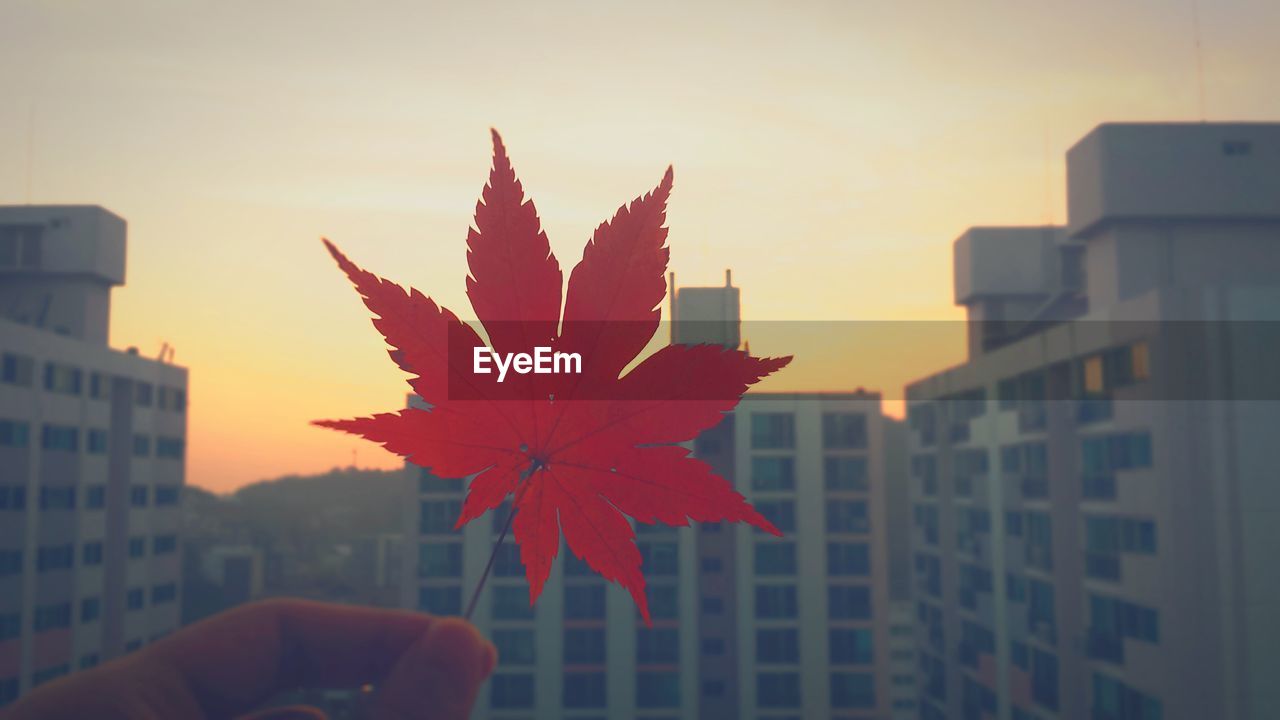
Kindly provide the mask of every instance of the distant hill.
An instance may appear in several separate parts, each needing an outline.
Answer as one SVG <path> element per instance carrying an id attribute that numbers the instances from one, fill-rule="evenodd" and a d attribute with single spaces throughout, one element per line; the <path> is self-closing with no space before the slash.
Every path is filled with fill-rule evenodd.
<path id="1" fill-rule="evenodd" d="M 193 487 L 186 488 L 187 539 L 227 543 L 240 542 L 269 547 L 288 546 L 294 551 L 309 556 L 317 546 L 349 542 L 358 537 L 402 531 L 402 512 L 407 482 L 404 471 L 348 468 L 336 468 L 324 474 L 307 476 L 293 475 L 252 483 L 228 495 L 218 495 Z"/>

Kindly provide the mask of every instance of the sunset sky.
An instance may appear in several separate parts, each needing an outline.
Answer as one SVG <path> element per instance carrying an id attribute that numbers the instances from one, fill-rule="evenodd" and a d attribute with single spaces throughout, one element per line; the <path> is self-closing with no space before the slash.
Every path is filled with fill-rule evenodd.
<path id="1" fill-rule="evenodd" d="M 500 129 L 567 276 L 593 226 L 676 167 L 669 221 L 672 265 L 680 284 L 720 284 L 727 266 L 743 291 L 743 313 L 751 320 L 952 319 L 950 242 L 969 225 L 1058 223 L 1064 219 L 1063 153 L 1095 124 L 1111 120 L 1195 120 L 1201 117 L 1190 1 L 779 2 L 374 3 L 7 0 L 0 9 L 0 203 L 100 203 L 129 221 L 128 280 L 113 296 L 112 344 L 155 355 L 166 340 L 192 372 L 188 482 L 218 491 L 286 473 L 323 471 L 336 465 L 397 466 L 399 461 L 370 444 L 306 425 L 313 418 L 349 416 L 401 406 L 406 388 L 356 297 L 318 242 L 328 236 L 365 267 L 421 289 L 465 316 L 465 231 L 489 167 L 489 127 Z M 1270 0 L 1200 2 L 1205 117 L 1211 120 L 1280 120 L 1275 73 L 1280 64 L 1280 4 Z M 928 350 L 849 352 L 843 363 L 795 365 L 769 389 L 873 387 L 898 398 L 903 383 L 961 359 L 957 333 Z"/>

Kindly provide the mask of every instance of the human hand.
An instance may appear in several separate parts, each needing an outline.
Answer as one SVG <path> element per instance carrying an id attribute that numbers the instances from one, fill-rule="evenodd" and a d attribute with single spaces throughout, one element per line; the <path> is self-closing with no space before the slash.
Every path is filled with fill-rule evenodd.
<path id="1" fill-rule="evenodd" d="M 41 686 L 1 713 L 2 720 L 69 720 L 83 718 L 126 720 L 161 718 L 229 718 L 248 713 L 278 692 L 301 688 L 356 688 L 370 683 L 378 686 L 372 716 L 377 720 L 462 720 L 468 717 L 479 686 L 497 664 L 497 650 L 466 621 L 408 612 L 352 607 L 294 600 L 270 600 L 235 608 L 179 631 L 128 656 Z M 324 717 L 313 708 L 293 708 L 252 717 Z"/>

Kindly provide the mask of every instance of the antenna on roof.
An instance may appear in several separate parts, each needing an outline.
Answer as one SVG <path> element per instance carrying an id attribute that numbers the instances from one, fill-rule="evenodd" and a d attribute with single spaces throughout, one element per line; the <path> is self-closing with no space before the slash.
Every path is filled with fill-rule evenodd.
<path id="1" fill-rule="evenodd" d="M 1197 81 L 1197 97 L 1200 122 L 1206 122 L 1205 84 L 1202 47 L 1198 7 L 1198 0 L 1190 0 Z"/>
<path id="2" fill-rule="evenodd" d="M 35 102 L 33 98 L 28 103 L 27 131 L 26 135 L 25 180 L 25 205 L 31 205 L 32 201 L 32 174 L 33 154 L 34 114 Z"/>

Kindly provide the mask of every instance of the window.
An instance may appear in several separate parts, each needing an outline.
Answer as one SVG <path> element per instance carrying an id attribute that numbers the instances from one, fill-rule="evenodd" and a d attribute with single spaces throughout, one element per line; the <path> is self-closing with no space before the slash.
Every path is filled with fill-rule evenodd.
<path id="1" fill-rule="evenodd" d="M 532 674 L 512 674 L 500 673 L 492 676 L 490 680 L 490 703 L 493 708 L 531 708 L 534 704 L 534 686 Z"/>
<path id="2" fill-rule="evenodd" d="M 718 596 L 704 596 L 701 600 L 701 612 L 710 615 L 719 615 L 723 613 L 724 607 L 723 598 Z"/>
<path id="3" fill-rule="evenodd" d="M 1046 513 L 1030 511 L 1026 513 L 1027 534 L 1025 539 L 1026 545 L 1026 560 L 1028 565 L 1049 572 L 1053 570 L 1053 560 L 1052 543 L 1053 537 L 1051 516 Z"/>
<path id="4" fill-rule="evenodd" d="M 722 559 L 718 557 L 706 557 L 701 559 L 701 570 L 705 573 L 717 573 L 722 571 L 723 567 Z"/>
<path id="5" fill-rule="evenodd" d="M 828 590 L 829 616 L 834 619 L 870 619 L 872 614 L 870 588 L 864 585 L 855 586 L 830 586 Z"/>
<path id="6" fill-rule="evenodd" d="M 794 460 L 790 457 L 757 457 L 751 459 L 751 480 L 752 488 L 756 490 L 771 491 L 790 490 L 794 489 Z"/>
<path id="7" fill-rule="evenodd" d="M 423 578 L 438 577 L 461 577 L 462 569 L 462 548 L 460 543 L 421 543 L 419 550 L 419 560 L 418 575 Z"/>
<path id="8" fill-rule="evenodd" d="M 799 676 L 795 673 L 758 673 L 756 678 L 757 706 L 764 708 L 798 708 L 800 704 Z"/>
<path id="9" fill-rule="evenodd" d="M 860 457 L 851 457 L 829 456 L 824 459 L 824 482 L 826 490 L 861 491 L 868 491 L 868 480 L 867 459 Z"/>
<path id="10" fill-rule="evenodd" d="M 756 633 L 756 648 L 757 662 L 764 663 L 793 663 L 798 662 L 799 649 L 798 644 L 798 631 L 793 628 L 781 628 L 777 629 L 759 629 Z"/>
<path id="11" fill-rule="evenodd" d="M 40 492 L 40 505 L 42 510 L 71 510 L 75 508 L 76 491 L 75 487 L 41 487 Z"/>
<path id="12" fill-rule="evenodd" d="M 870 562 L 868 545 L 864 543 L 830 542 L 827 546 L 828 576 L 867 576 L 870 572 Z"/>
<path id="13" fill-rule="evenodd" d="M 85 505 L 86 509 L 98 510 L 105 508 L 105 486 L 100 484 L 86 486 L 85 491 Z"/>
<path id="14" fill-rule="evenodd" d="M 108 435 L 105 429 L 89 429 L 87 436 L 86 449 L 87 453 L 98 455 L 106 454 L 108 450 Z"/>
<path id="15" fill-rule="evenodd" d="M 24 555 L 22 550 L 18 549 L 0 549 L 0 578 L 17 575 L 22 572 L 24 563 Z"/>
<path id="16" fill-rule="evenodd" d="M 15 676 L 4 678 L 0 678 L 0 708 L 13 702 L 18 698 L 19 690 L 19 678 Z M 2 625 L 0 625 L 0 632 L 2 632 Z M 0 616 L 1 622 L 4 616 Z"/>
<path id="17" fill-rule="evenodd" d="M 785 618 L 795 618 L 797 614 L 797 607 L 796 588 L 791 585 L 759 585 L 756 589 L 756 617 L 762 619 Z"/>
<path id="18" fill-rule="evenodd" d="M 755 546 L 755 573 L 760 576 L 788 576 L 796 574 L 796 561 L 795 544 L 791 542 L 757 542 Z"/>
<path id="19" fill-rule="evenodd" d="M 139 535 L 130 537 L 128 541 L 128 553 L 129 557 L 134 558 L 144 557 L 146 553 L 146 537 Z"/>
<path id="20" fill-rule="evenodd" d="M 669 707 L 678 707 L 680 703 L 680 677 L 678 673 L 672 672 L 638 672 L 637 676 L 636 697 L 638 706 L 644 708 Z"/>
<path id="21" fill-rule="evenodd" d="M 180 500 L 180 486 L 176 485 L 156 485 L 154 495 L 154 502 L 156 506 L 174 506 L 179 504 Z"/>
<path id="22" fill-rule="evenodd" d="M 794 532 L 796 528 L 794 501 L 784 500 L 763 500 L 754 502 L 755 509 L 781 531 L 786 532 Z"/>
<path id="23" fill-rule="evenodd" d="M 111 381 L 109 377 L 99 372 L 93 372 L 90 374 L 89 387 L 89 395 L 92 399 L 101 400 L 109 400 L 111 395 Z"/>
<path id="24" fill-rule="evenodd" d="M 653 619 L 676 619 L 678 615 L 678 599 L 675 585 L 655 585 L 648 587 L 648 591 L 650 614 Z"/>
<path id="25" fill-rule="evenodd" d="M 147 436 L 138 434 L 133 436 L 133 457 L 148 457 L 151 453 L 151 439 Z"/>
<path id="26" fill-rule="evenodd" d="M 719 656 L 724 655 L 726 646 L 723 638 L 717 637 L 704 637 L 701 642 L 701 651 L 703 655 L 712 656 Z"/>
<path id="27" fill-rule="evenodd" d="M 637 647 L 637 664 L 676 664 L 679 659 L 679 637 L 677 628 L 638 628 L 636 637 Z"/>
<path id="28" fill-rule="evenodd" d="M 563 695 L 563 703 L 566 708 L 599 708 L 606 706 L 606 691 L 605 674 L 601 672 L 581 673 L 570 672 L 564 674 Z"/>
<path id="29" fill-rule="evenodd" d="M 1152 467 L 1152 449 L 1150 435 L 1146 433 L 1132 432 L 1087 437 L 1081 440 L 1083 488 L 1083 495 L 1090 499 L 1113 499 L 1115 495 L 1115 472 Z"/>
<path id="30" fill-rule="evenodd" d="M 418 481 L 419 487 L 419 492 L 423 494 L 430 493 L 457 493 L 462 491 L 464 482 L 460 479 L 445 479 L 437 477 L 425 468 L 420 468 Z"/>
<path id="31" fill-rule="evenodd" d="M 569 664 L 599 664 L 605 662 L 605 637 L 603 628 L 567 628 L 564 632 L 564 663 Z"/>
<path id="32" fill-rule="evenodd" d="M 831 449 L 865 449 L 867 445 L 867 435 L 866 416 L 859 413 L 825 413 L 822 419 L 824 448 Z"/>
<path id="33" fill-rule="evenodd" d="M 50 451 L 77 452 L 79 444 L 79 430 L 75 427 L 51 425 L 45 425 L 42 429 L 42 449 Z"/>
<path id="34" fill-rule="evenodd" d="M 453 534 L 455 523 L 459 517 L 461 509 L 461 500 L 425 500 L 420 502 L 420 512 L 419 533 L 424 534 Z"/>
<path id="35" fill-rule="evenodd" d="M 19 637 L 21 633 L 21 613 L 4 613 L 0 614 L 0 642 L 13 639 Z"/>
<path id="36" fill-rule="evenodd" d="M 1096 672 L 1093 676 L 1093 694 L 1094 716 L 1119 720 L 1159 720 L 1163 717 L 1162 704 L 1159 700 L 1143 693 L 1110 676 Z"/>
<path id="37" fill-rule="evenodd" d="M 0 420 L 0 447 L 27 448 L 29 443 L 29 425 L 24 422 L 13 420 Z"/>
<path id="38" fill-rule="evenodd" d="M 0 511 L 10 510 L 11 511 L 21 511 L 25 510 L 26 504 L 26 490 L 25 486 L 19 485 L 0 485 Z"/>
<path id="39" fill-rule="evenodd" d="M 103 560 L 103 543 L 100 541 L 85 542 L 82 548 L 82 564 L 86 566 L 93 566 L 100 565 Z"/>
<path id="40" fill-rule="evenodd" d="M 535 661 L 535 651 L 533 631 L 524 629 L 495 629 L 492 635 L 494 643 L 498 650 L 499 661 L 505 666 L 510 665 L 532 665 Z"/>
<path id="41" fill-rule="evenodd" d="M 140 381 L 135 383 L 135 404 L 140 407 L 149 407 L 153 406 L 154 387 L 152 384 Z"/>
<path id="42" fill-rule="evenodd" d="M 168 534 L 166 535 L 158 535 L 153 538 L 153 554 L 158 555 L 170 554 L 176 550 L 176 534 Z"/>
<path id="43" fill-rule="evenodd" d="M 642 558 L 642 565 L 646 576 L 673 576 L 677 574 L 678 568 L 678 551 L 677 544 L 673 542 L 639 542 L 637 545 Z"/>
<path id="44" fill-rule="evenodd" d="M 130 503 L 132 507 L 139 508 L 144 508 L 148 506 L 149 492 L 148 486 L 134 486 L 130 488 Z"/>
<path id="45" fill-rule="evenodd" d="M 826 512 L 827 532 L 832 533 L 851 533 L 864 534 L 870 531 L 866 502 L 858 500 L 829 500 L 826 504 Z"/>
<path id="46" fill-rule="evenodd" d="M 156 441 L 156 457 L 170 459 L 182 459 L 184 455 L 184 441 L 180 438 L 161 436 L 157 436 Z"/>
<path id="47" fill-rule="evenodd" d="M 829 658 L 831 664 L 871 664 L 874 660 L 873 632 L 868 628 L 834 628 L 829 631 Z"/>
<path id="48" fill-rule="evenodd" d="M 36 671 L 32 676 L 32 688 L 36 687 L 66 675 L 70 672 L 69 664 L 64 663 L 62 664 Z"/>
<path id="49" fill-rule="evenodd" d="M 82 670 L 91 668 L 97 666 L 100 662 L 100 656 L 96 653 L 89 653 L 81 657 L 79 661 L 79 668 Z"/>
<path id="50" fill-rule="evenodd" d="M 182 389 L 165 386 L 159 386 L 157 389 L 157 407 L 161 410 L 166 410 L 180 412 L 185 411 L 185 394 Z"/>
<path id="51" fill-rule="evenodd" d="M 82 390 L 82 371 L 77 367 L 50 362 L 45 364 L 44 379 L 44 387 L 46 391 L 72 395 L 80 395 Z"/>
<path id="52" fill-rule="evenodd" d="M 836 708 L 873 708 L 876 704 L 874 681 L 874 676 L 869 673 L 832 673 L 830 690 L 831 696 L 831 705 Z"/>
<path id="53" fill-rule="evenodd" d="M 63 603 L 47 605 L 37 606 L 33 620 L 33 629 L 37 633 L 58 629 L 70 628 L 71 618 L 71 603 Z"/>
<path id="54" fill-rule="evenodd" d="M 793 414 L 787 413 L 752 413 L 751 418 L 751 447 L 755 449 L 790 449 L 794 447 L 795 441 L 795 418 Z"/>
<path id="55" fill-rule="evenodd" d="M 141 610 L 145 604 L 144 589 L 140 588 L 132 588 L 127 591 L 126 598 L 126 609 L 132 611 Z"/>
<path id="56" fill-rule="evenodd" d="M 1058 686 L 1058 660 L 1056 655 L 1036 649 L 1032 649 L 1032 670 L 1031 674 L 1032 694 L 1033 701 L 1037 704 L 1052 710 L 1057 710 L 1059 693 Z"/>
<path id="57" fill-rule="evenodd" d="M 177 590 L 176 583 L 171 582 L 153 586 L 151 590 L 151 605 L 161 605 L 171 603 L 175 601 L 177 594 Z"/>
<path id="58" fill-rule="evenodd" d="M 33 386 L 34 370 L 34 362 L 31 357 L 12 353 L 4 353 L 0 360 L 0 383 L 26 387 Z"/>
<path id="59" fill-rule="evenodd" d="M 725 689 L 725 685 L 724 681 L 718 680 L 708 680 L 703 681 L 701 690 L 703 695 L 713 697 L 719 697 L 723 696 Z"/>
<path id="60" fill-rule="evenodd" d="M 45 227 L 39 224 L 15 224 L 0 225 L 0 267 L 33 269 L 41 266 L 42 237 Z"/>
<path id="61" fill-rule="evenodd" d="M 605 615 L 605 587 L 601 584 L 593 583 L 588 585 L 566 585 L 564 590 L 565 594 L 565 602 L 564 613 L 566 619 L 603 619 Z"/>
<path id="62" fill-rule="evenodd" d="M 438 615 L 460 615 L 462 610 L 461 599 L 461 588 L 456 586 L 425 586 L 418 589 L 418 609 Z"/>
<path id="63" fill-rule="evenodd" d="M 70 544 L 39 547 L 37 551 L 37 568 L 39 572 L 45 572 L 70 569 L 74 563 L 74 546 Z"/>
<path id="64" fill-rule="evenodd" d="M 497 619 L 532 619 L 534 615 L 534 609 L 529 600 L 529 594 L 526 587 L 507 585 L 500 585 L 493 588 L 492 593 L 492 618 Z"/>
<path id="65" fill-rule="evenodd" d="M 81 599 L 81 623 L 92 623 L 93 620 L 99 619 L 102 614 L 102 602 L 98 596 L 93 597 L 88 597 Z"/>

